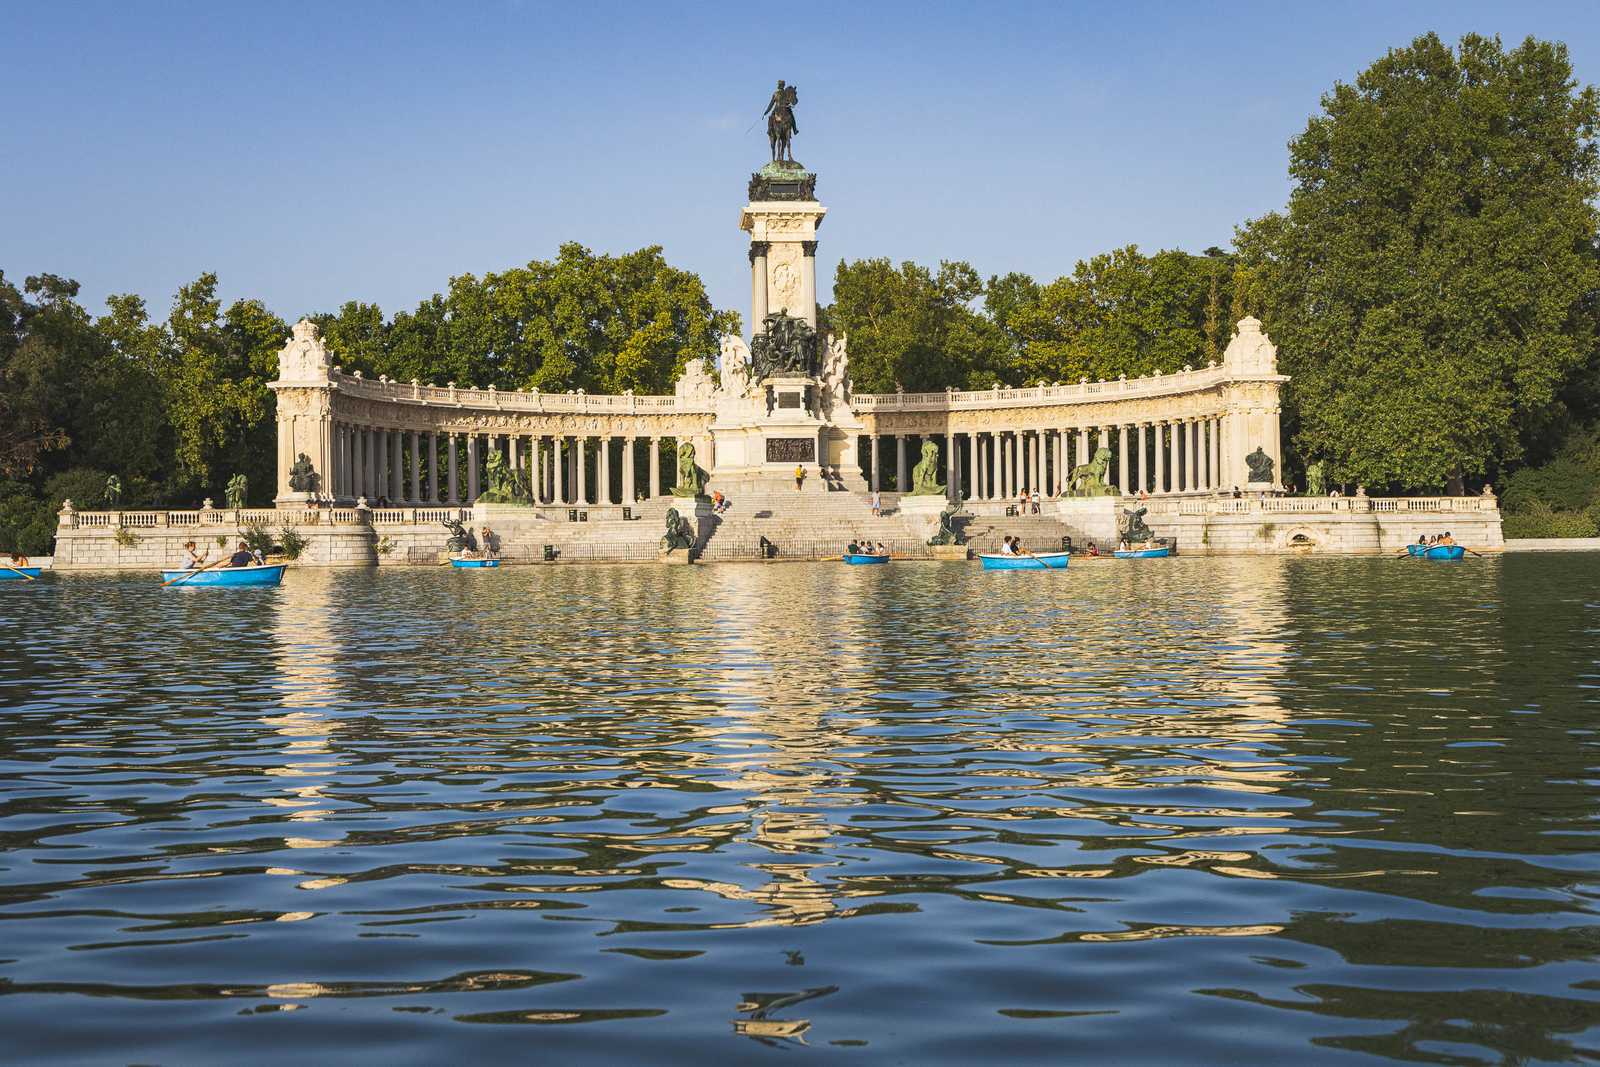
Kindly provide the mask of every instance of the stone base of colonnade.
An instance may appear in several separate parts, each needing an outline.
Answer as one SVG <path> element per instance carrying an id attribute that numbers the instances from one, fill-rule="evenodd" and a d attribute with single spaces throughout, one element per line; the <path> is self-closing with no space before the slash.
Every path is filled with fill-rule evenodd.
<path id="1" fill-rule="evenodd" d="M 216 521 L 196 522 L 177 527 L 103 526 L 57 529 L 53 568 L 62 571 L 150 571 L 183 567 L 188 559 L 185 545 L 191 540 L 213 560 L 230 553 L 242 535 L 238 522 L 221 520 L 231 513 L 215 512 Z M 310 526 L 297 524 L 294 529 L 306 542 L 294 565 L 302 567 L 368 567 L 380 563 L 379 538 L 371 525 Z M 280 527 L 270 522 L 263 524 L 275 531 Z"/>

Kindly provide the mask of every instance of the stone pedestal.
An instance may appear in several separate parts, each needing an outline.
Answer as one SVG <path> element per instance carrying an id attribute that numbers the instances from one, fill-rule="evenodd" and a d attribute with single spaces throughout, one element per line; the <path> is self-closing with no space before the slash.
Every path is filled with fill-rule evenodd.
<path id="1" fill-rule="evenodd" d="M 934 536 L 939 530 L 939 515 L 950 504 L 944 495 L 913 496 L 904 494 L 899 500 L 899 511 L 919 539 L 926 541 Z"/>
<path id="2" fill-rule="evenodd" d="M 929 547 L 935 561 L 966 561 L 970 555 L 970 547 L 965 545 L 938 545 Z"/>
<path id="3" fill-rule="evenodd" d="M 759 329 L 759 325 L 770 312 L 784 311 L 807 321 L 814 331 L 817 324 L 815 269 L 816 235 L 827 209 L 814 199 L 815 175 L 801 169 L 779 172 L 780 165 L 772 164 L 753 176 L 750 202 L 741 210 L 740 227 L 750 233 L 750 257 L 752 269 L 752 328 Z"/>
<path id="4" fill-rule="evenodd" d="M 687 549 L 673 549 L 662 552 L 658 558 L 658 562 L 664 565 L 689 565 L 693 562 L 691 550 Z"/>

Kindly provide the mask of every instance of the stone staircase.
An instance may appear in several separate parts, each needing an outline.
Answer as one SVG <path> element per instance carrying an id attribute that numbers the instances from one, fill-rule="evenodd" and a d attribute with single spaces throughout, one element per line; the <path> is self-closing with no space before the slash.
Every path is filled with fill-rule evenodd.
<path id="1" fill-rule="evenodd" d="M 731 505 L 724 513 L 702 523 L 701 560 L 768 559 L 814 559 L 839 555 L 853 538 L 880 541 L 894 554 L 912 558 L 930 556 L 928 548 L 897 510 L 898 496 L 884 493 L 882 500 L 885 515 L 873 517 L 868 496 L 849 492 L 792 492 L 751 492 L 729 499 Z"/>
<path id="2" fill-rule="evenodd" d="M 1080 530 L 1054 516 L 1048 515 L 1027 515 L 1011 516 L 979 514 L 958 521 L 957 526 L 975 552 L 997 552 L 1005 536 L 1009 535 L 1021 538 L 1026 549 L 1036 552 L 1060 551 L 1063 536 L 1071 536 L 1074 548 L 1082 549 L 1088 540 Z"/>
<path id="3" fill-rule="evenodd" d="M 932 558 L 925 541 L 926 519 L 914 523 L 900 512 L 900 494 L 882 494 L 883 516 L 872 516 L 869 494 L 829 490 L 809 484 L 801 491 L 766 487 L 728 496 L 729 507 L 721 515 L 710 514 L 710 505 L 664 496 L 631 505 L 633 519 L 622 520 L 619 507 L 573 506 L 589 515 L 588 521 L 569 521 L 570 507 L 544 507 L 537 512 L 496 517 L 492 523 L 503 560 L 514 563 L 542 561 L 546 544 L 554 549 L 558 561 L 605 560 L 645 562 L 657 560 L 668 509 L 675 508 L 696 527 L 697 558 L 705 561 L 818 559 L 838 556 L 852 539 L 879 542 L 901 558 Z M 1020 535 L 1028 547 L 1041 551 L 1058 548 L 1062 535 L 1071 535 L 1079 546 L 1085 541 L 1078 530 L 1052 516 L 968 515 L 958 519 L 958 526 L 976 551 L 996 551 L 1004 534 Z M 419 544 L 404 562 L 434 562 L 443 547 L 444 530 L 426 545 Z"/>

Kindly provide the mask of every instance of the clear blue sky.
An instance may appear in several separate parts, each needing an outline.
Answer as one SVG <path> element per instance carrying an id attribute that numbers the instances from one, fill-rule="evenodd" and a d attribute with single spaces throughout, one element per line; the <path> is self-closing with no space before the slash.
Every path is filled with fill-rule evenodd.
<path id="1" fill-rule="evenodd" d="M 764 16 L 778 4 L 464 3 L 32 3 L 0 2 L 0 206 L 0 266 L 12 280 L 43 271 L 77 277 L 93 310 L 109 292 L 139 292 L 162 317 L 176 288 L 205 270 L 218 271 L 225 297 L 258 296 L 286 319 L 361 298 L 393 312 L 446 287 L 448 278 L 548 258 L 567 239 L 613 253 L 661 243 L 670 261 L 702 275 L 716 304 L 748 314 L 748 267 L 736 219 L 750 172 L 766 160 L 764 127 L 751 128 L 779 76 L 800 87 L 796 157 L 819 174 L 819 198 L 830 208 L 818 255 L 824 300 L 839 258 L 968 259 L 985 275 L 1017 269 L 1048 279 L 1070 271 L 1077 259 L 1132 242 L 1144 248 L 1227 246 L 1234 224 L 1282 205 L 1287 193 L 1285 148 L 1330 87 L 1421 32 L 1499 34 L 1510 44 L 1530 34 L 1568 42 L 1580 80 L 1600 83 L 1600 10 L 1595 3 L 958 4 L 794 3 L 792 15 Z"/>

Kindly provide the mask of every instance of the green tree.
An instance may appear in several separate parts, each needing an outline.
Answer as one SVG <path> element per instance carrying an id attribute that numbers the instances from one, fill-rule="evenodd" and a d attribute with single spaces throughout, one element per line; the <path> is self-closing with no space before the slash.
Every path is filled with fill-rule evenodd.
<path id="1" fill-rule="evenodd" d="M 234 473 L 246 473 L 258 501 L 276 484 L 273 408 L 268 382 L 276 376 L 276 353 L 288 336 L 288 326 L 255 300 L 238 300 L 224 312 L 216 295 L 217 276 L 208 272 L 178 292 L 168 323 L 174 349 L 167 381 L 167 413 L 175 435 L 174 489 L 196 491 L 220 498 L 224 482 Z"/>
<path id="2" fill-rule="evenodd" d="M 1073 274 L 1037 288 L 1032 304 L 1007 299 L 1006 331 L 1014 340 L 1015 369 L 1021 381 L 1073 381 L 1176 371 L 1185 365 L 1201 365 L 1206 359 L 1206 305 L 1215 268 L 1211 259 L 1169 249 L 1146 257 L 1133 245 L 1077 263 Z"/>
<path id="3" fill-rule="evenodd" d="M 1578 89 L 1564 45 L 1529 39 L 1508 53 L 1498 40 L 1469 34 L 1454 52 L 1431 33 L 1385 55 L 1349 85 L 1339 84 L 1322 99 L 1323 111 L 1291 145 L 1292 192 L 1287 213 L 1254 221 L 1237 239 L 1292 384 L 1287 397 L 1297 410 L 1296 446 L 1304 457 L 1330 459 L 1344 478 L 1375 486 L 1433 488 L 1519 460 L 1529 434 L 1549 421 L 1574 373 L 1594 360 L 1595 300 L 1600 275 L 1593 249 L 1599 174 L 1595 141 L 1600 101 L 1593 87 Z"/>
<path id="4" fill-rule="evenodd" d="M 668 392 L 688 358 L 716 358 L 721 334 L 740 329 L 736 313 L 714 310 L 698 276 L 668 265 L 657 245 L 619 256 L 598 255 L 576 242 L 561 246 L 556 258 L 481 276 L 466 274 L 451 278 L 447 291 L 422 301 L 414 312 L 400 312 L 386 325 L 380 310 L 372 304 L 346 303 L 337 314 L 317 316 L 335 359 L 345 367 L 399 379 L 556 392 L 579 388 L 589 392 Z"/>
<path id="5" fill-rule="evenodd" d="M 841 263 L 834 279 L 834 301 L 824 313 L 829 328 L 848 337 L 852 377 L 856 389 L 863 392 L 934 391 L 947 387 L 982 388 L 998 380 L 999 373 L 1009 365 L 1007 333 L 971 305 L 984 294 L 984 285 L 975 270 L 964 262 L 942 262 L 936 273 L 909 261 L 895 269 L 886 258 Z"/>

